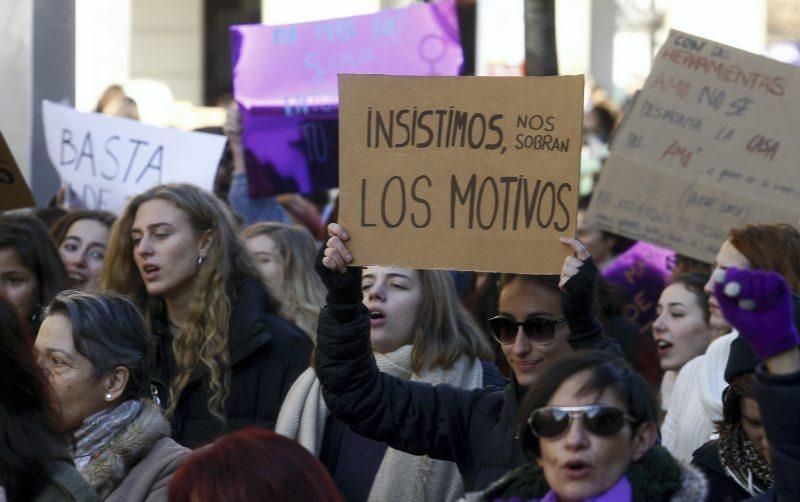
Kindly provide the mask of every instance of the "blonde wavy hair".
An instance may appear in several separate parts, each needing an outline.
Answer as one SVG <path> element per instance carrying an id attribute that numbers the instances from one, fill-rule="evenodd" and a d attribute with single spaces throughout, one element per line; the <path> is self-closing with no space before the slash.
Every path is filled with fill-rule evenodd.
<path id="1" fill-rule="evenodd" d="M 173 414 L 181 394 L 188 383 L 195 368 L 201 364 L 209 370 L 208 393 L 208 408 L 212 415 L 225 422 L 224 410 L 230 383 L 230 366 L 228 346 L 229 322 L 237 284 L 248 276 L 260 281 L 260 276 L 250 255 L 236 233 L 233 217 L 224 205 L 212 194 L 190 184 L 167 184 L 152 188 L 131 199 L 112 229 L 100 279 L 102 288 L 116 291 L 133 299 L 145 313 L 149 322 L 164 311 L 166 306 L 163 298 L 149 295 L 135 262 L 131 230 L 139 207 L 150 200 L 164 200 L 174 205 L 187 214 L 196 237 L 210 232 L 210 244 L 203 264 L 198 266 L 195 287 L 189 306 L 188 317 L 171 344 L 178 371 L 170 386 L 170 402 L 167 412 L 169 416 Z M 274 312 L 279 308 L 272 296 L 268 295 L 268 304 L 263 307 L 269 312 Z"/>
<path id="2" fill-rule="evenodd" d="M 417 313 L 417 320 L 413 335 L 411 364 L 413 372 L 418 374 L 424 367 L 450 369 L 460 356 L 465 355 L 472 359 L 494 360 L 494 355 L 486 337 L 459 300 L 453 279 L 449 271 L 441 270 L 416 270 L 419 275 L 422 289 L 421 300 Z"/>
<path id="3" fill-rule="evenodd" d="M 282 295 L 282 314 L 300 327 L 312 340 L 316 339 L 317 321 L 320 309 L 325 304 L 326 288 L 313 268 L 318 246 L 310 232 L 304 227 L 273 222 L 260 222 L 247 227 L 242 233 L 243 237 L 249 240 L 263 235 L 268 237 L 274 242 L 278 252 L 277 260 L 281 270 L 281 284 L 270 285 L 275 295 Z"/>

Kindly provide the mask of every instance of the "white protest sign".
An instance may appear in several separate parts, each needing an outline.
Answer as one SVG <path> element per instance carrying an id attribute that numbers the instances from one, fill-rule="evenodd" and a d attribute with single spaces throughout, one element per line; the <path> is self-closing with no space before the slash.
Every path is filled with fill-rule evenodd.
<path id="1" fill-rule="evenodd" d="M 226 138 L 219 135 L 183 131 L 146 125 L 137 121 L 90 113 L 81 113 L 71 108 L 44 100 L 42 110 L 48 155 L 61 178 L 80 199 L 84 207 L 120 213 L 130 198 L 154 186 L 165 183 L 182 182 L 194 184 L 204 189 L 211 190 Z"/>

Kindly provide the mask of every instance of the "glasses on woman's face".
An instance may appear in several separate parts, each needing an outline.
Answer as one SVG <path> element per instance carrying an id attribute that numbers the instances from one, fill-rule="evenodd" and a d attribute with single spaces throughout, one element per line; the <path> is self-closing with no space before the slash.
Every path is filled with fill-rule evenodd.
<path id="1" fill-rule="evenodd" d="M 500 343 L 505 345 L 514 343 L 516 339 L 519 327 L 522 326 L 523 332 L 531 342 L 539 344 L 547 344 L 553 340 L 555 332 L 555 327 L 559 324 L 567 320 L 563 319 L 552 320 L 538 317 L 530 317 L 520 322 L 510 317 L 502 315 L 497 316 L 489 319 L 489 325 L 492 331 L 494 338 Z"/>
<path id="2" fill-rule="evenodd" d="M 611 436 L 621 431 L 626 421 L 632 424 L 638 423 L 635 419 L 617 407 L 597 405 L 570 407 L 558 407 L 554 406 L 539 408 L 533 412 L 527 421 L 529 427 L 534 436 L 542 438 L 553 438 L 561 435 L 568 429 L 573 419 L 580 418 L 587 431 L 598 436 Z"/>

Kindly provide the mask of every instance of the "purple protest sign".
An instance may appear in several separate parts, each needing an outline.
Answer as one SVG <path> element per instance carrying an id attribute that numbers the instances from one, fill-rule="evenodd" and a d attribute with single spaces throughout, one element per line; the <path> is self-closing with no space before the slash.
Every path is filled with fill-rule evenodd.
<path id="1" fill-rule="evenodd" d="M 630 293 L 630 302 L 623 307 L 623 314 L 630 320 L 634 321 L 642 328 L 642 332 L 646 332 L 655 318 L 656 306 L 662 290 L 668 284 L 675 261 L 675 252 L 645 242 L 639 241 L 615 259 L 602 273 L 603 278 L 609 283 L 622 287 Z"/>
<path id="2" fill-rule="evenodd" d="M 261 196 L 291 192 L 308 193 L 338 186 L 338 98 L 337 75 L 341 73 L 360 73 L 398 75 L 459 75 L 463 62 L 455 0 L 444 0 L 434 4 L 417 4 L 404 8 L 381 11 L 377 14 L 281 26 L 241 25 L 231 27 L 234 95 L 241 111 L 244 144 L 250 195 Z"/>

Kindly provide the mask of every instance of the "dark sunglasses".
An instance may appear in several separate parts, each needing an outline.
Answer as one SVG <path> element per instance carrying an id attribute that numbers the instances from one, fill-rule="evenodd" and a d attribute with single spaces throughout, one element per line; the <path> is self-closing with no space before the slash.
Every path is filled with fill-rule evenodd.
<path id="1" fill-rule="evenodd" d="M 618 408 L 602 405 L 590 405 L 574 407 L 545 407 L 535 410 L 527 421 L 529 428 L 534 436 L 542 438 L 553 438 L 561 435 L 567 430 L 573 419 L 580 417 L 587 431 L 598 436 L 611 436 L 621 431 L 626 421 L 632 424 L 638 423 L 635 419 Z"/>
<path id="2" fill-rule="evenodd" d="M 566 319 L 553 320 L 536 317 L 529 317 L 523 321 L 519 322 L 512 318 L 501 315 L 492 318 L 488 321 L 494 337 L 498 342 L 505 345 L 513 343 L 516 339 L 519 325 L 523 327 L 523 332 L 530 341 L 539 344 L 545 344 L 553 341 L 556 325 L 566 321 Z"/>

